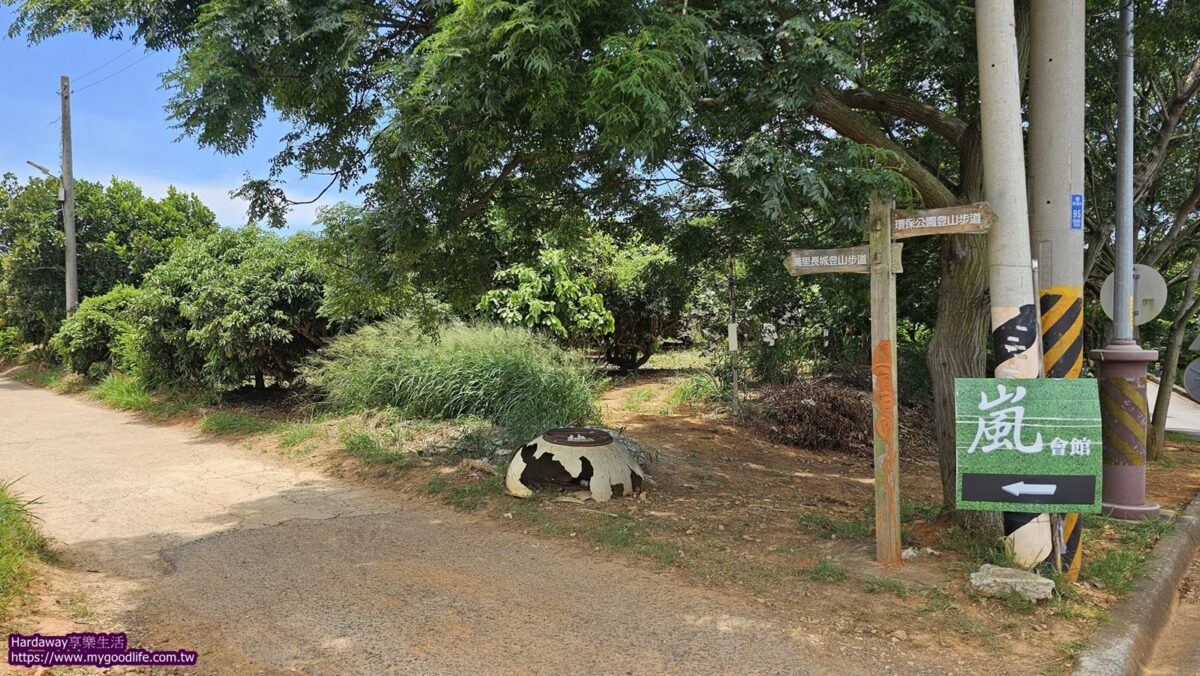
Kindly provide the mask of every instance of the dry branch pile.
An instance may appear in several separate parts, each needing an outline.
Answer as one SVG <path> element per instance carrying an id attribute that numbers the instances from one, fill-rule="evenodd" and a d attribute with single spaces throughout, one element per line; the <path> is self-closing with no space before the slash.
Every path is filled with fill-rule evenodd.
<path id="1" fill-rule="evenodd" d="M 838 379 L 822 378 L 806 380 L 769 390 L 759 400 L 759 411 L 773 438 L 781 442 L 812 450 L 827 450 L 859 454 L 872 454 L 872 414 L 870 393 Z M 936 456 L 932 417 L 927 409 L 901 406 L 899 416 L 901 441 L 905 456 Z"/>
<path id="2" fill-rule="evenodd" d="M 763 413 L 768 417 L 771 433 L 779 441 L 814 450 L 834 450 L 846 452 L 860 452 L 870 448 L 872 415 L 869 395 L 844 383 L 828 379 L 802 381 L 772 390 L 761 399 Z"/>

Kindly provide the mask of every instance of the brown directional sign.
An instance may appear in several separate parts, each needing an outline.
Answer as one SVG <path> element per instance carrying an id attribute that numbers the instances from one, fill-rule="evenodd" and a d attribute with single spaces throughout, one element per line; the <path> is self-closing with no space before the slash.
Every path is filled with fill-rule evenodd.
<path id="1" fill-rule="evenodd" d="M 838 249 L 804 250 L 792 250 L 784 262 L 787 269 L 794 276 L 844 272 L 869 274 L 871 259 L 868 245 Z M 900 265 L 902 244 L 893 244 L 893 253 L 892 258 L 895 272 L 902 272 Z"/>
<path id="2" fill-rule="evenodd" d="M 893 239 L 897 239 L 938 234 L 977 234 L 987 232 L 996 216 L 988 204 L 980 202 L 975 204 L 936 209 L 918 210 L 892 209 L 891 214 Z"/>

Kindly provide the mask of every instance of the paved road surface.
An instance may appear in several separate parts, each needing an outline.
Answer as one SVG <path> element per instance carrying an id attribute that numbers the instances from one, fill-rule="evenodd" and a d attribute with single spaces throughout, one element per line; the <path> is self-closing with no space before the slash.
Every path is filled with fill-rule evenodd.
<path id="1" fill-rule="evenodd" d="M 1200 557 L 1193 560 L 1188 574 L 1181 586 L 1177 605 L 1167 628 L 1157 641 L 1152 659 L 1145 672 L 1147 676 L 1182 676 L 1200 673 Z"/>
<path id="2" fill-rule="evenodd" d="M 1172 397 L 1168 412 L 1166 429 L 1173 431 L 1184 432 L 1200 437 L 1200 404 L 1182 394 L 1175 392 Z M 1157 397 L 1158 387 L 1156 382 L 1147 381 L 1147 394 L 1152 411 Z"/>
<path id="3" fill-rule="evenodd" d="M 64 545 L 65 564 L 89 579 L 92 602 L 104 604 L 144 644 L 201 651 L 198 673 L 567 673 L 698 673 L 702 672 L 875 673 L 894 668 L 851 644 L 811 633 L 736 599 L 683 586 L 670 579 L 595 560 L 551 542 L 493 530 L 471 518 L 324 476 L 318 472 L 196 436 L 184 427 L 150 424 L 87 402 L 0 379 L 0 479 L 21 478 L 16 486 L 25 496 L 40 496 L 45 531 Z M 909 666 L 913 657 L 898 650 L 884 659 Z"/>
<path id="4" fill-rule="evenodd" d="M 1148 676 L 1187 675 L 1200 673 L 1200 557 L 1192 561 L 1188 575 L 1181 585 L 1177 607 L 1166 630 L 1156 643 L 1151 662 L 1145 672 Z M 1183 395 L 1174 395 L 1168 410 L 1167 429 L 1200 436 L 1200 405 Z M 1151 381 L 1148 385 L 1148 393 L 1152 406 L 1157 394 L 1157 384 Z"/>

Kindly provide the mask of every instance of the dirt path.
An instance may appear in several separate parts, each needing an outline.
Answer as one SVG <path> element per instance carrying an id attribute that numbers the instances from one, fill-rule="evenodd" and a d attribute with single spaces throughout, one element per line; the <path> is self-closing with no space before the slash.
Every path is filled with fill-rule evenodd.
<path id="1" fill-rule="evenodd" d="M 1200 666 L 1200 643 L 1197 639 L 1200 635 L 1200 557 L 1193 560 L 1188 575 L 1180 587 L 1178 602 L 1167 628 L 1156 644 L 1152 658 L 1144 673 L 1148 675 L 1159 676 L 1195 674 Z"/>
<path id="2" fill-rule="evenodd" d="M 18 479 L 18 491 L 39 498 L 44 530 L 61 544 L 71 583 L 86 592 L 90 610 L 143 646 L 200 650 L 200 667 L 190 673 L 480 673 L 552 673 L 813 672 L 876 673 L 887 668 L 849 642 L 833 642 L 731 597 L 682 586 L 671 579 L 596 560 L 550 542 L 496 530 L 466 516 L 418 505 L 400 496 L 329 478 L 314 470 L 198 437 L 188 428 L 154 425 L 86 402 L 0 379 L 0 479 Z"/>

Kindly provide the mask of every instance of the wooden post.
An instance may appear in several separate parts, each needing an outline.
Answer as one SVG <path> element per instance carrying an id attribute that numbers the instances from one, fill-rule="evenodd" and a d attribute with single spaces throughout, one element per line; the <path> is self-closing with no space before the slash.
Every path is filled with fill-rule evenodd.
<path id="1" fill-rule="evenodd" d="M 893 262 L 891 199 L 876 190 L 871 196 L 869 219 L 869 242 L 872 344 L 871 358 L 874 444 L 876 557 L 880 564 L 893 565 L 901 563 L 900 517 L 899 512 L 897 388 L 895 376 L 896 352 L 896 267 Z"/>
<path id="2" fill-rule="evenodd" d="M 987 203 L 928 210 L 896 210 L 890 197 L 878 191 L 871 195 L 868 246 L 820 250 L 798 249 L 790 252 L 783 264 L 793 276 L 839 272 L 870 273 L 871 291 L 873 422 L 875 473 L 876 557 L 881 564 L 893 565 L 901 563 L 898 464 L 898 401 L 895 371 L 896 360 L 896 301 L 895 276 L 902 271 L 902 243 L 891 240 L 910 237 L 956 233 L 985 234 L 995 221 L 995 215 Z"/>

